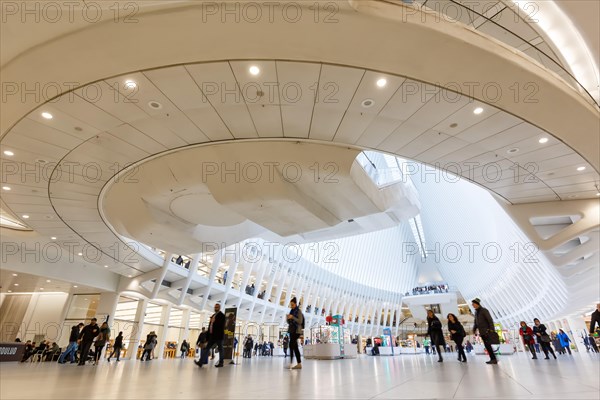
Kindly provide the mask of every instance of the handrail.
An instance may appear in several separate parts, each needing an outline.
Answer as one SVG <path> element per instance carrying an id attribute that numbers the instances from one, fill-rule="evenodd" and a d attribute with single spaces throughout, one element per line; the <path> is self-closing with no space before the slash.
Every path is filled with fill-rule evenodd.
<path id="1" fill-rule="evenodd" d="M 463 9 L 480 17 L 493 24 L 522 42 L 522 44 L 526 44 L 543 56 L 548 59 L 571 78 L 572 82 L 566 79 L 564 79 L 571 87 L 583 93 L 581 93 L 588 102 L 591 100 L 592 104 L 598 107 L 600 107 L 599 103 L 591 94 L 577 79 L 573 74 L 562 65 L 543 51 L 537 47 L 537 45 L 532 44 L 516 33 L 513 32 L 502 25 L 480 13 L 462 4 L 455 0 L 448 0 L 453 4 Z M 511 45 L 499 38 L 495 38 L 498 40 L 523 54 L 535 62 L 543 66 L 544 68 L 549 69 L 543 62 L 541 63 L 523 51 Z M 400 7 L 408 6 L 421 7 L 402 1 L 402 4 L 397 3 L 392 0 L 375 0 L 380 2 Z M 435 12 L 437 10 L 427 9 Z M 460 21 L 455 22 L 462 23 Z"/>

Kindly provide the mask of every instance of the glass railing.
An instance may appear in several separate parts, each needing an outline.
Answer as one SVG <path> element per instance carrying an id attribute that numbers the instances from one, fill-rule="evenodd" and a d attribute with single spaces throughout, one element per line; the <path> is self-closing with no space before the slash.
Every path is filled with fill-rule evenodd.
<path id="1" fill-rule="evenodd" d="M 399 0 L 375 0 L 400 7 L 413 7 L 417 9 L 422 8 L 436 12 L 441 12 L 449 20 L 456 18 L 456 15 L 468 15 L 471 21 L 482 21 L 475 26 L 474 22 L 467 24 L 461 21 L 456 21 L 479 31 L 498 40 L 515 49 L 546 68 L 556 73 L 567 82 L 570 86 L 576 90 L 591 104 L 597 107 L 599 106 L 599 102 L 575 77 L 571 72 L 567 69 L 554 57 L 548 54 L 552 51 L 548 44 L 543 41 L 541 43 L 535 44 L 525 39 L 520 35 L 514 32 L 494 19 L 499 12 L 491 17 L 491 18 L 467 6 L 477 2 L 466 2 L 463 4 L 455 0 L 447 0 L 454 7 L 429 8 L 426 1 L 423 6 L 418 2 Z M 502 11 L 507 9 L 514 14 L 514 18 L 507 18 L 512 22 L 516 21 L 526 24 L 527 22 L 522 19 L 523 12 L 514 12 L 518 7 L 517 5 L 505 6 Z M 541 49 L 542 45 L 549 48 L 546 50 Z M 447 15 L 451 13 L 455 15 Z"/>
<path id="2" fill-rule="evenodd" d="M 404 178 L 401 168 L 398 166 L 389 166 L 382 157 L 383 153 L 368 152 L 370 153 L 362 152 L 357 156 L 356 160 L 375 184 L 379 187 L 384 187 L 395 183 L 402 182 Z"/>

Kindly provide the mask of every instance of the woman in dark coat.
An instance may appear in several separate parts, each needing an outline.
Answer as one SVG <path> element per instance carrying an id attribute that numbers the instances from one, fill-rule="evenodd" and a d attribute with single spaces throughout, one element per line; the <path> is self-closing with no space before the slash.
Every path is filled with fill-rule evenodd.
<path id="1" fill-rule="evenodd" d="M 443 359 L 441 349 L 446 346 L 441 322 L 430 309 L 427 312 L 427 318 L 428 328 L 427 335 L 431 337 L 432 345 L 436 348 L 438 355 L 438 362 L 443 362 Z"/>
<path id="2" fill-rule="evenodd" d="M 448 323 L 448 329 L 450 332 L 450 336 L 452 340 L 456 343 L 458 351 L 458 361 L 467 362 L 466 355 L 462 343 L 466 335 L 465 331 L 462 325 L 454 314 L 450 313 L 447 315 Z"/>

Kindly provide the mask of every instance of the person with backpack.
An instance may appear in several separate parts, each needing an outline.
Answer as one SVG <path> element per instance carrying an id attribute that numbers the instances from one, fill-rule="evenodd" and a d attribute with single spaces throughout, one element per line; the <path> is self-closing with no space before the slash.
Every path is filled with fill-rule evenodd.
<path id="1" fill-rule="evenodd" d="M 109 363 L 112 356 L 116 354 L 117 360 L 118 363 L 120 361 L 120 357 L 123 346 L 123 332 L 121 331 L 115 339 L 113 346 L 113 350 L 109 356 L 107 360 Z"/>
<path id="2" fill-rule="evenodd" d="M 290 363 L 289 368 L 297 370 L 302 369 L 301 357 L 298 345 L 298 339 L 302 336 L 305 322 L 303 314 L 297 304 L 295 296 L 290 302 L 290 311 L 287 317 L 288 327 L 288 331 L 290 338 Z M 293 359 L 295 355 L 297 364 L 292 367 Z"/>
<path id="3" fill-rule="evenodd" d="M 180 347 L 181 357 L 179 358 L 185 358 L 189 350 L 189 345 L 185 339 L 184 339 Z"/>

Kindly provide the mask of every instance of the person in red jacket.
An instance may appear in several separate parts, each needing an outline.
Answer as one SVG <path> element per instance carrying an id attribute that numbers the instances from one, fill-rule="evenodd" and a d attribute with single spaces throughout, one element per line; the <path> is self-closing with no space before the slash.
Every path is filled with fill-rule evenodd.
<path id="1" fill-rule="evenodd" d="M 519 332 L 522 338 L 524 345 L 529 349 L 533 356 L 532 359 L 537 359 L 537 357 L 534 346 L 535 342 L 533 331 L 530 327 L 528 327 L 525 321 L 520 321 L 520 327 Z"/>

